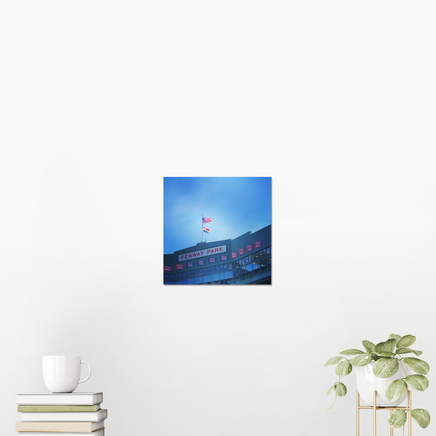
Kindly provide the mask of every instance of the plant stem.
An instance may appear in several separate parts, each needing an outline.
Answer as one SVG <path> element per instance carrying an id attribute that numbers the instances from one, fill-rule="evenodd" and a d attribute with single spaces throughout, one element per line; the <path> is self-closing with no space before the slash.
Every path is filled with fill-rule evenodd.
<path id="1" fill-rule="evenodd" d="M 402 362 L 402 356 L 400 355 L 399 354 L 400 358 L 399 362 L 402 368 L 404 375 L 405 378 L 406 376 L 405 369 Z"/>
<path id="2" fill-rule="evenodd" d="M 335 403 L 335 402 L 337 398 L 337 394 L 335 391 L 335 397 L 333 402 L 331 406 L 324 410 L 328 410 L 332 408 Z M 338 384 L 340 381 L 341 377 L 339 377 Z"/>
<path id="3" fill-rule="evenodd" d="M 332 408 L 335 403 L 335 402 L 337 398 L 337 394 L 335 392 L 335 397 L 333 402 L 331 406 L 324 410 L 326 410 L 326 411 Z"/>

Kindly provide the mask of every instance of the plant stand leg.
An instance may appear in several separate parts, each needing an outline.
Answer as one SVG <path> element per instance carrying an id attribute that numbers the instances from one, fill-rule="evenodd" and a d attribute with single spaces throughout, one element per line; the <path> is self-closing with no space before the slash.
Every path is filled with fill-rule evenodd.
<path id="1" fill-rule="evenodd" d="M 408 393 L 408 409 L 409 407 L 408 414 L 409 424 L 408 435 L 411 436 L 412 434 L 412 419 L 411 415 L 412 407 L 412 399 L 411 390 L 409 390 Z"/>
<path id="2" fill-rule="evenodd" d="M 376 412 L 377 408 L 376 405 L 376 391 L 374 391 L 373 396 L 373 436 L 376 436 L 377 429 L 376 428 Z"/>
<path id="3" fill-rule="evenodd" d="M 359 405 L 360 407 L 360 400 L 359 393 L 357 390 L 356 405 L 356 435 L 359 436 L 360 436 L 360 410 Z"/>
<path id="4" fill-rule="evenodd" d="M 394 410 L 405 410 L 408 415 L 409 422 L 408 425 L 408 436 L 412 436 L 412 394 L 411 390 L 408 390 L 407 397 L 407 407 L 400 407 L 400 406 L 391 408 L 389 407 L 377 407 L 377 391 L 373 391 L 373 406 L 360 406 L 360 395 L 358 391 L 356 391 L 356 435 L 360 436 L 360 409 L 367 409 L 373 411 L 373 436 L 377 436 L 377 410 L 390 410 L 391 415 Z M 390 427 L 390 436 L 394 436 L 394 431 L 393 427 Z"/>
<path id="5" fill-rule="evenodd" d="M 393 436 L 393 427 L 390 427 L 390 436 Z M 390 411 L 391 415 L 393 412 L 392 408 Z"/>

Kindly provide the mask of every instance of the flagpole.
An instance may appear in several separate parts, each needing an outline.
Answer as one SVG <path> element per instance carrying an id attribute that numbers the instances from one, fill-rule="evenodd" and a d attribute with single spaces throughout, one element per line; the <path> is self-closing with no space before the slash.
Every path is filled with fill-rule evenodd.
<path id="1" fill-rule="evenodd" d="M 203 232 L 204 234 L 203 229 L 203 213 L 202 215 L 202 241 L 200 242 L 203 242 Z"/>

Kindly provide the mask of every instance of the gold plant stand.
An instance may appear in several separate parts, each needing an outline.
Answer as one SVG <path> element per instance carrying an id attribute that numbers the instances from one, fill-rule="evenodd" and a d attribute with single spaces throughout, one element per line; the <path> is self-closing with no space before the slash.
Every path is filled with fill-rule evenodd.
<path id="1" fill-rule="evenodd" d="M 377 391 L 374 391 L 373 396 L 373 406 L 360 406 L 360 396 L 357 390 L 356 407 L 356 435 L 360 436 L 360 409 L 366 409 L 373 410 L 373 436 L 376 436 L 377 431 L 376 426 L 376 414 L 377 410 L 390 410 L 391 414 L 395 410 L 400 409 L 408 411 L 408 436 L 412 436 L 412 424 L 411 420 L 412 402 L 412 395 L 410 389 L 407 394 L 407 407 L 377 407 L 376 404 Z M 391 426 L 390 431 L 390 436 L 393 436 L 393 429 Z"/>

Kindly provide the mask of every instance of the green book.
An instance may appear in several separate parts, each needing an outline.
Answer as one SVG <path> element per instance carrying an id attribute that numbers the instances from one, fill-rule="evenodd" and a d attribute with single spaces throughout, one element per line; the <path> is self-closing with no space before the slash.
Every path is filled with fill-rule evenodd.
<path id="1" fill-rule="evenodd" d="M 98 403 L 97 405 L 18 405 L 18 412 L 25 412 L 23 413 L 32 412 L 95 412 L 101 409 Z"/>

